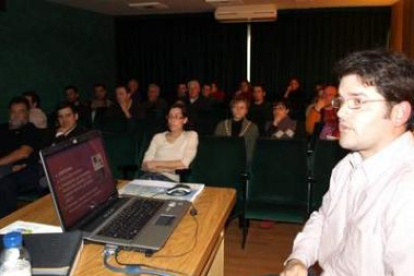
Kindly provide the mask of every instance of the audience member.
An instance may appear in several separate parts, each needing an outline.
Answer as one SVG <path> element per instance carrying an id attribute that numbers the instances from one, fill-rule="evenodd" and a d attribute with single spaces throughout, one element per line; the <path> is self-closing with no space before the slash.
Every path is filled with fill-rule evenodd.
<path id="1" fill-rule="evenodd" d="M 198 136 L 196 132 L 192 131 L 185 131 L 184 127 L 188 122 L 188 112 L 186 106 L 182 104 L 174 104 L 169 110 L 167 118 L 169 130 L 155 135 L 152 140 L 143 160 L 142 169 L 145 172 L 141 178 L 177 182 L 179 181 L 179 177 L 174 170 L 188 168 L 192 161 L 196 156 L 198 144 Z"/>
<path id="2" fill-rule="evenodd" d="M 280 139 L 285 139 L 294 138 L 295 134 L 297 122 L 289 117 L 289 113 L 290 109 L 289 106 L 288 101 L 284 100 L 280 100 L 275 102 L 273 106 L 273 120 L 266 123 L 265 132 L 266 130 L 266 136 L 271 138 Z"/>
<path id="3" fill-rule="evenodd" d="M 310 267 L 317 262 L 323 271 L 323 275 L 373 275 L 378 276 L 395 275 L 410 275 L 414 268 L 414 220 L 412 219 L 414 206 L 414 139 L 412 135 L 414 102 L 414 63 L 403 55 L 382 50 L 357 52 L 349 55 L 339 62 L 336 68 L 340 80 L 339 91 L 340 97 L 337 103 L 341 134 L 339 142 L 342 147 L 351 151 L 333 170 L 328 192 L 324 196 L 322 206 L 310 216 L 303 229 L 297 236 L 294 242 L 292 254 L 287 259 L 282 276 L 306 276 Z"/>
<path id="4" fill-rule="evenodd" d="M 0 167 L 5 166 L 11 166 L 14 172 L 5 176 L 0 179 L 0 218 L 14 211 L 17 207 L 17 195 L 22 192 L 37 191 L 39 180 L 39 172 L 38 153 L 40 142 L 40 136 L 37 129 L 29 120 L 29 114 L 30 106 L 28 101 L 23 97 L 16 97 L 11 100 L 9 104 L 9 123 L 0 126 Z"/>
<path id="5" fill-rule="evenodd" d="M 142 99 L 141 96 L 139 89 L 139 82 L 135 79 L 130 79 L 128 82 L 127 89 L 131 97 L 136 103 L 140 103 Z"/>
<path id="6" fill-rule="evenodd" d="M 249 102 L 252 100 L 252 87 L 249 81 L 247 80 L 242 80 L 239 85 L 239 89 L 235 92 L 234 97 L 243 97 L 247 98 Z"/>
<path id="7" fill-rule="evenodd" d="M 189 126 L 191 130 L 199 131 L 200 126 L 202 125 L 201 121 L 204 113 L 211 110 L 211 103 L 205 98 L 200 95 L 200 83 L 196 80 L 192 80 L 188 83 L 189 95 L 188 103 L 189 115 Z"/>
<path id="8" fill-rule="evenodd" d="M 142 118 L 154 117 L 155 118 L 160 118 L 165 116 L 165 113 L 168 106 L 167 102 L 162 98 L 160 96 L 160 88 L 157 84 L 153 83 L 148 86 L 147 95 L 147 101 L 142 104 L 141 107 Z"/>
<path id="9" fill-rule="evenodd" d="M 125 86 L 118 86 L 115 91 L 116 97 L 116 103 L 109 107 L 106 113 L 106 117 L 111 119 L 118 120 L 142 120 L 142 114 L 140 105 L 137 101 L 132 98 L 132 96 Z"/>
<path id="10" fill-rule="evenodd" d="M 272 109 L 271 105 L 265 100 L 266 92 L 262 84 L 257 84 L 253 86 L 253 102 L 249 109 L 248 118 L 258 126 L 260 135 L 263 136 L 265 133 L 265 125 L 267 121 L 271 119 L 271 109 Z"/>
<path id="11" fill-rule="evenodd" d="M 32 91 L 28 91 L 22 94 L 28 101 L 30 106 L 29 117 L 29 122 L 33 123 L 37 129 L 46 129 L 48 125 L 47 124 L 47 117 L 46 115 L 40 107 L 40 98 L 36 92 Z"/>
<path id="12" fill-rule="evenodd" d="M 209 99 L 212 93 L 212 88 L 210 84 L 204 84 L 202 90 L 202 96 L 208 99 L 208 97 Z"/>
<path id="13" fill-rule="evenodd" d="M 249 164 L 252 158 L 256 140 L 259 136 L 259 131 L 257 125 L 247 119 L 246 116 L 248 113 L 249 105 L 250 103 L 246 97 L 240 96 L 234 98 L 230 103 L 232 115 L 232 119 L 228 119 L 220 122 L 217 126 L 215 131 L 215 135 L 221 136 L 244 137 L 246 142 L 247 161 Z"/>
<path id="14" fill-rule="evenodd" d="M 112 105 L 112 101 L 108 98 L 106 86 L 103 84 L 99 83 L 94 85 L 94 95 L 92 99 L 90 104 L 91 114 L 91 118 L 94 123 L 96 121 L 94 120 L 99 120 L 99 118 L 103 118 L 108 108 Z"/>
<path id="15" fill-rule="evenodd" d="M 221 104 L 223 104 L 225 101 L 226 96 L 224 92 L 218 86 L 216 82 L 212 82 L 211 85 L 211 97 L 217 102 Z"/>
<path id="16" fill-rule="evenodd" d="M 80 97 L 79 90 L 74 86 L 70 85 L 65 88 L 66 97 L 66 101 L 72 104 L 77 108 L 79 116 L 79 123 L 86 126 L 90 126 L 91 122 L 90 110 L 88 106 L 81 102 Z"/>
<path id="17" fill-rule="evenodd" d="M 332 101 L 337 95 L 337 89 L 335 86 L 327 85 L 324 90 L 321 97 L 318 99 L 316 103 L 310 105 L 308 109 L 306 120 L 306 131 L 309 135 L 313 134 L 316 123 L 325 121 L 321 118 L 326 116 L 326 120 L 333 123 L 335 120 L 336 115 L 332 113 L 336 113 L 336 109 L 333 109 L 331 105 Z M 319 133 L 315 134 L 319 136 Z M 331 125 L 331 123 L 328 124 Z"/>
<path id="18" fill-rule="evenodd" d="M 176 93 L 176 101 L 182 101 L 180 102 L 185 103 L 187 101 L 188 95 L 188 91 L 187 84 L 183 83 L 179 83 L 177 86 Z"/>
<path id="19" fill-rule="evenodd" d="M 212 97 L 212 88 L 210 84 L 204 84 L 201 92 L 202 96 L 203 97 L 205 98 L 210 106 L 213 107 L 217 104 L 216 100 Z"/>
<path id="20" fill-rule="evenodd" d="M 64 103 L 59 105 L 56 110 L 58 123 L 58 127 L 55 131 L 54 136 L 51 143 L 57 143 L 68 140 L 72 138 L 80 135 L 86 133 L 88 129 L 78 124 L 79 115 L 76 106 L 70 103 Z"/>
<path id="21" fill-rule="evenodd" d="M 301 87 L 299 80 L 296 78 L 292 78 L 289 82 L 289 84 L 284 94 L 284 99 L 289 100 L 291 107 L 291 117 L 296 120 L 301 120 L 301 121 L 305 120 L 305 112 L 304 112 L 306 104 L 306 96 L 302 90 Z"/>

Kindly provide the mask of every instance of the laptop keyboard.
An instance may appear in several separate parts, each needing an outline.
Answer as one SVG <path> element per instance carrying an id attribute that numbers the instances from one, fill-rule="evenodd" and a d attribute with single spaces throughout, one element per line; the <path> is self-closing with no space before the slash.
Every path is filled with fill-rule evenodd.
<path id="1" fill-rule="evenodd" d="M 133 239 L 139 232 L 158 211 L 162 207 L 164 203 L 163 201 L 154 200 L 148 199 L 138 199 L 122 210 L 120 214 L 99 232 L 98 235 L 103 236 L 120 239 L 124 239 L 129 240 Z"/>

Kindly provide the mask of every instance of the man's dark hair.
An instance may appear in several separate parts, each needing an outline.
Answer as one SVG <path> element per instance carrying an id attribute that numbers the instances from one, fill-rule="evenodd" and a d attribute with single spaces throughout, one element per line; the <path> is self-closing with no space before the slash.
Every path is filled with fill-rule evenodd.
<path id="1" fill-rule="evenodd" d="M 40 98 L 36 92 L 34 91 L 27 91 L 23 93 L 22 96 L 26 97 L 30 97 L 32 102 L 37 104 L 37 107 L 40 107 Z"/>
<path id="2" fill-rule="evenodd" d="M 363 84 L 367 86 L 375 86 L 377 90 L 391 105 L 405 101 L 409 102 L 412 108 L 410 117 L 407 123 L 407 129 L 413 129 L 414 123 L 414 62 L 402 54 L 382 49 L 355 52 L 351 54 L 339 61 L 335 67 L 335 72 L 340 79 L 348 75 L 354 74 L 360 77 Z"/>
<path id="3" fill-rule="evenodd" d="M 260 87 L 265 93 L 266 91 L 265 87 L 263 83 L 256 83 L 253 85 L 253 89 L 255 87 Z"/>
<path id="4" fill-rule="evenodd" d="M 127 94 L 131 94 L 131 92 L 128 88 L 128 87 L 123 84 L 118 84 L 117 86 L 116 84 L 115 90 L 119 88 L 124 88 L 126 90 Z"/>
<path id="5" fill-rule="evenodd" d="M 26 98 L 22 96 L 17 96 L 19 97 L 15 97 L 11 99 L 8 105 L 8 109 L 10 109 L 12 105 L 18 104 L 22 104 L 25 105 L 27 110 L 30 110 L 30 106 L 29 102 Z"/>
<path id="6" fill-rule="evenodd" d="M 169 109 L 169 111 L 175 108 L 177 108 L 181 110 L 182 115 L 184 118 L 188 118 L 189 115 L 187 106 L 184 104 L 180 103 L 176 103 L 172 105 Z"/>
<path id="7" fill-rule="evenodd" d="M 291 108 L 291 104 L 289 100 L 285 99 L 278 99 L 280 100 L 276 100 L 273 104 L 273 108 L 279 105 L 281 105 L 285 107 L 286 109 L 290 110 Z"/>
<path id="8" fill-rule="evenodd" d="M 59 112 L 57 111 L 67 108 L 71 109 L 74 114 L 78 114 L 79 112 L 77 107 L 73 104 L 68 102 L 64 102 L 64 103 L 59 104 L 56 109 L 56 114 Z"/>
<path id="9" fill-rule="evenodd" d="M 79 93 L 79 91 L 77 87 L 72 85 L 69 85 L 65 87 L 65 91 L 70 90 L 68 89 L 74 90 L 78 95 Z"/>
<path id="10" fill-rule="evenodd" d="M 96 83 L 94 86 L 94 88 L 101 87 L 105 90 L 106 90 L 106 88 L 105 84 L 101 83 Z"/>

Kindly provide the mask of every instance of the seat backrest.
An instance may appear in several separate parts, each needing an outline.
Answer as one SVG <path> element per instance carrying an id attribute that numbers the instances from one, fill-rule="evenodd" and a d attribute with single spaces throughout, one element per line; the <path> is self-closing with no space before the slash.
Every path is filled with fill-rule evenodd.
<path id="1" fill-rule="evenodd" d="M 322 198 L 329 188 L 331 174 L 332 170 L 341 159 L 347 155 L 348 151 L 340 147 L 338 141 L 321 140 L 317 140 L 313 151 L 310 158 L 310 173 L 313 180 L 311 198 L 311 207 L 314 211 L 319 208 L 322 202 Z"/>
<path id="2" fill-rule="evenodd" d="M 241 190 L 241 178 L 242 174 L 246 173 L 246 151 L 244 138 L 238 137 L 228 137 L 206 136 L 199 136 L 199 143 L 196 157 L 192 163 L 191 170 L 190 181 L 193 182 L 203 183 L 208 186 L 231 187 L 239 191 Z"/>
<path id="3" fill-rule="evenodd" d="M 281 140 L 277 139 L 261 138 L 257 140 L 250 171 L 250 179 L 248 187 L 248 201 L 285 205 L 290 206 L 307 206 L 308 191 L 307 178 L 307 147 L 305 139 L 285 139 Z"/>
<path id="4" fill-rule="evenodd" d="M 198 121 L 195 129 L 199 135 L 203 135 L 207 136 L 210 135 L 214 135 L 214 132 L 216 127 L 219 122 L 227 118 L 227 110 L 222 108 L 215 108 L 210 110 L 200 111 L 197 118 Z"/>
<path id="5" fill-rule="evenodd" d="M 136 161 L 138 153 L 138 149 L 137 134 L 133 133 L 120 133 L 102 132 L 105 145 L 106 152 L 108 157 L 112 172 L 114 177 L 118 179 L 122 177 L 121 173 L 118 169 L 119 166 L 123 166 L 136 165 Z"/>

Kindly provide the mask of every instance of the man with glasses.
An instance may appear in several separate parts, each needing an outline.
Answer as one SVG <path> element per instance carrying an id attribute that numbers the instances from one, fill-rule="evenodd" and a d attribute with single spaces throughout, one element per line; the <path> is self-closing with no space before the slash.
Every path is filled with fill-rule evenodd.
<path id="1" fill-rule="evenodd" d="M 414 116 L 413 110 L 414 100 L 414 63 L 402 55 L 380 50 L 353 53 L 339 62 L 336 68 L 340 81 L 339 90 L 339 98 L 333 100 L 333 106 L 339 109 L 340 146 L 351 151 L 333 170 L 329 191 L 325 194 L 321 208 L 312 214 L 303 229 L 295 239 L 292 253 L 288 258 L 281 276 L 307 276 L 309 268 L 318 261 L 324 276 L 384 276 L 389 275 L 400 276 L 412 275 L 414 268 L 414 142 L 412 131 Z"/>

